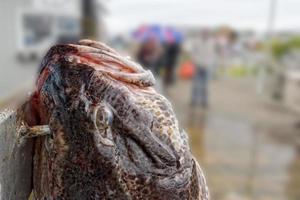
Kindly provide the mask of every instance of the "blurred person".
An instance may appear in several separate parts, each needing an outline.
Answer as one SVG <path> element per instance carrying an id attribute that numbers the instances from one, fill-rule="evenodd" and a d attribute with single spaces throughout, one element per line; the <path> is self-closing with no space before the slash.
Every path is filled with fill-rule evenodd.
<path id="1" fill-rule="evenodd" d="M 216 37 L 216 46 L 218 58 L 218 67 L 226 68 L 231 65 L 234 58 L 238 54 L 239 50 L 238 49 L 239 47 L 237 43 L 236 42 L 238 36 L 236 32 L 230 28 L 228 27 L 222 27 L 217 30 Z"/>
<path id="2" fill-rule="evenodd" d="M 208 107 L 208 97 L 209 77 L 210 71 L 214 65 L 215 59 L 215 45 L 211 33 L 207 30 L 203 30 L 203 31 L 193 36 L 190 40 L 187 46 L 187 49 L 196 67 L 195 75 L 194 75 L 192 87 L 191 106 L 200 106 L 204 108 Z"/>
<path id="3" fill-rule="evenodd" d="M 143 42 L 140 47 L 137 54 L 137 59 L 140 64 L 147 69 L 151 70 L 156 79 L 156 82 L 155 87 L 157 91 L 161 93 L 162 91 L 162 83 L 160 76 L 160 72 L 162 67 L 163 61 L 163 56 L 164 54 L 163 49 L 161 43 L 157 39 L 153 37 Z"/>
<path id="4" fill-rule="evenodd" d="M 168 89 L 166 88 L 170 86 L 175 82 L 175 71 L 176 65 L 180 51 L 181 47 L 180 44 L 173 42 L 175 43 L 166 44 L 165 49 L 165 67 L 164 82 L 163 80 L 164 85 L 164 89 Z"/>

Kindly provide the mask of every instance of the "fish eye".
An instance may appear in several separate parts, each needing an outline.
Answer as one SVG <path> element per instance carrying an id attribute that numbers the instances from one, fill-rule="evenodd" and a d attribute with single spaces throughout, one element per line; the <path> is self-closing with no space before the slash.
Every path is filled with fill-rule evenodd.
<path id="1" fill-rule="evenodd" d="M 113 114 L 111 110 L 106 106 L 99 106 L 96 110 L 95 116 L 95 120 L 97 128 L 101 130 L 102 129 L 106 129 L 112 125 L 113 119 Z"/>

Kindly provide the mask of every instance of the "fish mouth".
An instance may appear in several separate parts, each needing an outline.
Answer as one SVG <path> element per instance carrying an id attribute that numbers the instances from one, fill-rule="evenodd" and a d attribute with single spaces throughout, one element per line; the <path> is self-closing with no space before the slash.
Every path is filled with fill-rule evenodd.
<path id="1" fill-rule="evenodd" d="M 124 57 L 114 50 L 103 43 L 91 40 L 84 40 L 80 40 L 78 44 L 69 44 L 69 46 L 76 49 L 76 53 L 68 53 L 64 56 L 65 60 L 73 63 L 84 64 L 90 66 L 96 70 L 108 75 L 113 78 L 123 82 L 135 85 L 141 87 L 147 87 L 155 85 L 155 80 L 150 70 L 144 70 L 142 66 L 132 60 L 128 57 Z"/>
<path id="2" fill-rule="evenodd" d="M 40 67 L 40 75 L 43 74 L 44 69 L 49 66 L 58 62 L 62 59 L 73 64 L 82 64 L 87 65 L 100 72 L 120 81 L 143 88 L 153 86 L 155 83 L 155 79 L 153 75 L 150 70 L 146 70 L 140 65 L 129 58 L 121 55 L 116 51 L 105 44 L 100 42 L 86 39 L 78 41 L 78 44 L 72 44 L 56 45 L 51 48 L 46 55 L 43 60 Z"/>

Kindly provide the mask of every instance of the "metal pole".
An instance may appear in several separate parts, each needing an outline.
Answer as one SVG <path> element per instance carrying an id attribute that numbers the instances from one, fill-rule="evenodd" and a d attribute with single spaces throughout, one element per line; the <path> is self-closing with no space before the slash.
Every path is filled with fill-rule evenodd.
<path id="1" fill-rule="evenodd" d="M 273 38 L 274 34 L 274 29 L 276 14 L 276 10 L 278 2 L 277 0 L 270 0 L 270 3 L 268 9 L 268 16 L 266 30 L 265 37 L 265 41 L 267 41 L 267 42 Z M 266 79 L 266 70 L 264 66 L 260 67 L 258 77 L 256 89 L 257 94 L 261 95 L 262 93 L 263 95 Z M 273 63 L 271 53 L 271 43 L 269 42 L 266 47 L 267 49 L 267 56 L 264 64 L 269 65 L 273 65 Z"/>
<path id="2" fill-rule="evenodd" d="M 82 12 L 82 38 L 96 39 L 97 35 L 97 22 L 96 5 L 95 0 L 81 0 Z"/>
<path id="3" fill-rule="evenodd" d="M 277 4 L 277 0 L 270 0 L 269 17 L 268 16 L 267 31 L 267 35 L 266 33 L 267 37 L 272 37 L 273 35 L 274 27 L 275 23 L 276 11 Z"/>

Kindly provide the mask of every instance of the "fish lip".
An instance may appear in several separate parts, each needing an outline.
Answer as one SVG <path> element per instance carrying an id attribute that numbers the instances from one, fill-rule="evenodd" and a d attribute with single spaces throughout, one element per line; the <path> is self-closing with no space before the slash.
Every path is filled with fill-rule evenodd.
<path id="1" fill-rule="evenodd" d="M 104 58 L 109 59 L 114 62 L 117 63 L 121 64 L 123 69 L 125 68 L 129 69 L 133 72 L 139 73 L 145 71 L 141 65 L 137 63 L 130 59 L 130 57 L 123 56 L 113 49 L 109 47 L 105 44 L 100 42 L 89 40 L 82 40 L 78 42 L 80 43 L 78 44 L 68 44 L 71 46 L 78 49 L 77 50 L 81 55 L 88 54 L 94 54 L 94 57 L 101 56 Z"/>
<path id="2" fill-rule="evenodd" d="M 147 87 L 154 86 L 155 82 L 155 79 L 151 71 L 143 69 L 140 65 L 132 60 L 122 56 L 116 52 L 112 49 L 99 49 L 94 47 L 74 44 L 69 45 L 77 49 L 76 53 L 72 53 L 65 55 L 65 59 L 70 62 L 74 63 L 78 63 L 85 64 L 92 67 L 97 71 L 104 73 L 117 80 L 122 81 L 126 83 L 133 84 L 142 87 Z M 100 44 L 104 45 L 103 43 Z"/>
<path id="3" fill-rule="evenodd" d="M 155 82 L 155 78 L 150 70 L 145 70 L 142 66 L 130 59 L 121 55 L 113 49 L 102 43 L 90 40 L 80 40 L 78 44 L 61 44 L 53 46 L 46 54 L 40 66 L 39 71 L 39 75 L 43 73 L 43 72 L 47 67 L 62 61 L 71 63 L 76 64 L 84 64 L 93 68 L 97 71 L 99 71 L 108 75 L 116 80 L 124 82 L 128 84 L 132 84 L 142 88 L 154 86 Z"/>

